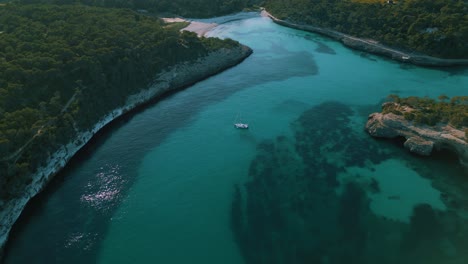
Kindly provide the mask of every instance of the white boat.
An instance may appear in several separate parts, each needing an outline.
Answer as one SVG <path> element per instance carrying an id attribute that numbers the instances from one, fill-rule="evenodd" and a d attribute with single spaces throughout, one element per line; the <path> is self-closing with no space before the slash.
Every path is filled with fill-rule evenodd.
<path id="1" fill-rule="evenodd" d="M 250 126 L 246 123 L 242 123 L 242 121 L 239 121 L 240 119 L 238 114 L 234 123 L 234 127 L 240 129 L 248 129 L 249 127 Z"/>
<path id="2" fill-rule="evenodd" d="M 248 124 L 242 123 L 236 123 L 234 124 L 235 128 L 242 129 L 248 129 L 249 125 L 248 127 Z"/>

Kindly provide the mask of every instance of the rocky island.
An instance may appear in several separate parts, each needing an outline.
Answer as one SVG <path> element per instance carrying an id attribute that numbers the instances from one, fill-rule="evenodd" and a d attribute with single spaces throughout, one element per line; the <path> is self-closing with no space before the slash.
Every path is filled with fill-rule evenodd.
<path id="1" fill-rule="evenodd" d="M 370 115 L 365 128 L 369 134 L 375 137 L 390 138 L 405 137 L 404 147 L 410 151 L 417 154 L 426 156 L 431 154 L 434 149 L 438 150 L 445 149 L 455 152 L 459 157 L 460 161 L 463 165 L 468 166 L 468 97 L 454 97 L 448 102 L 447 96 L 439 96 L 439 103 L 432 99 L 411 97 L 407 98 L 400 98 L 396 96 L 392 96 L 395 101 L 382 104 L 382 113 L 374 113 Z"/>

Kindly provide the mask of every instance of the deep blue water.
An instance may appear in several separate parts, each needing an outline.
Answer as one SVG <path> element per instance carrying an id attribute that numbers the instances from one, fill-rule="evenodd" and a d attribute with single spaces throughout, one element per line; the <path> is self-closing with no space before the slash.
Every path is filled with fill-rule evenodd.
<path id="1" fill-rule="evenodd" d="M 467 95 L 468 69 L 447 70 L 429 69 L 402 64 L 351 50 L 332 40 L 313 34 L 281 27 L 262 17 L 254 16 L 220 25 L 210 32 L 209 36 L 232 38 L 253 48 L 254 54 L 241 64 L 165 99 L 114 126 L 81 153 L 38 199 L 33 201 L 12 234 L 5 263 L 340 263 L 467 263 L 468 259 L 468 198 L 467 174 L 450 153 L 442 152 L 428 159 L 410 155 L 399 142 L 372 139 L 363 130 L 368 114 L 379 110 L 381 102 L 390 94 L 409 96 Z M 232 124 L 237 115 L 250 124 L 250 130 L 235 130 Z"/>

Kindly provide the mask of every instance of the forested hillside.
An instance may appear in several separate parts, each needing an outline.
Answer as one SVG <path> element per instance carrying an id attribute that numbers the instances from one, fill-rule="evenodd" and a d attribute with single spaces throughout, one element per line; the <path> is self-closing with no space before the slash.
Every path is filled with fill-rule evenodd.
<path id="1" fill-rule="evenodd" d="M 152 83 L 157 73 L 180 62 L 194 60 L 214 50 L 240 46 L 236 41 L 207 38 L 200 39 L 192 32 L 179 32 L 180 27 L 165 25 L 161 20 L 142 15 L 127 9 L 109 9 L 82 6 L 26 5 L 7 4 L 0 6 L 0 199 L 20 195 L 16 191 L 30 180 L 27 175 L 46 161 L 49 155 L 68 142 L 80 131 L 85 131 L 94 125 L 101 117 L 117 107 L 123 105 L 129 94 L 135 93 Z"/>
<path id="2" fill-rule="evenodd" d="M 266 0 L 266 9 L 275 16 L 281 19 L 286 19 L 298 23 L 308 24 L 332 29 L 355 36 L 377 40 L 385 44 L 402 49 L 412 50 L 434 56 L 445 58 L 468 58 L 468 2 L 463 0 L 402 0 L 391 3 L 384 1 L 336 0 Z"/>
<path id="3" fill-rule="evenodd" d="M 391 95 L 390 98 L 397 104 L 384 104 L 382 112 L 385 113 L 393 113 L 399 115 L 404 115 L 405 119 L 413 121 L 418 124 L 421 124 L 433 126 L 439 123 L 448 124 L 459 129 L 465 129 L 468 133 L 468 96 L 457 96 L 450 98 L 444 95 L 439 96 L 438 100 L 427 98 L 413 97 L 401 98 L 395 95 Z M 406 106 L 412 110 L 408 111 L 403 110 Z"/>
<path id="4" fill-rule="evenodd" d="M 112 7 L 138 9 L 143 9 L 152 12 L 160 13 L 161 12 L 168 12 L 187 17 L 212 17 L 241 11 L 245 8 L 254 4 L 258 4 L 262 0 L 130 0 L 126 1 L 118 0 L 18 0 L 22 3 L 42 3 L 65 4 L 74 4 L 79 3 L 87 5 L 106 7 Z"/>

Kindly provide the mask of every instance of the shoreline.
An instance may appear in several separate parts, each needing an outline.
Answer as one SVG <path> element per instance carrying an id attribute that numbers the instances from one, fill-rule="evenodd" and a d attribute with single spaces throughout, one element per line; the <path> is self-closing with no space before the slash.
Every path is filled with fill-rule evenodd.
<path id="1" fill-rule="evenodd" d="M 20 216 L 23 210 L 31 198 L 35 196 L 43 190 L 54 176 L 66 166 L 72 157 L 91 141 L 94 136 L 98 135 L 100 131 L 118 119 L 132 114 L 140 109 L 158 101 L 166 96 L 189 87 L 200 81 L 204 80 L 221 72 L 237 65 L 251 55 L 253 51 L 247 46 L 242 45 L 232 49 L 223 49 L 210 53 L 194 62 L 187 63 L 182 63 L 174 66 L 170 69 L 157 75 L 152 85 L 136 94 L 129 95 L 124 106 L 115 109 L 98 121 L 92 129 L 79 133 L 77 137 L 71 140 L 68 144 L 63 146 L 55 152 L 48 158 L 47 165 L 39 168 L 31 176 L 32 182 L 26 188 L 22 197 L 6 201 L 0 201 L 0 205 L 2 209 L 0 212 L 0 263 L 4 262 L 3 261 L 5 246 L 8 240 L 11 229 Z"/>
<path id="2" fill-rule="evenodd" d="M 217 17 L 201 19 L 196 19 L 180 17 L 166 17 L 162 18 L 164 22 L 169 23 L 182 22 L 186 22 L 191 23 L 186 27 L 181 29 L 181 31 L 188 31 L 196 33 L 200 37 L 205 37 L 206 34 L 214 28 L 218 26 L 229 22 L 247 18 L 254 17 L 258 16 L 259 12 L 257 11 L 245 11 L 247 12 L 242 11 L 242 12 L 235 13 L 228 15 Z"/>
<path id="3" fill-rule="evenodd" d="M 181 30 L 183 31 L 187 31 L 196 33 L 198 37 L 204 37 L 207 32 L 208 32 L 219 25 L 220 24 L 214 23 L 207 23 L 195 21 L 187 21 L 191 23 L 186 27 Z"/>
<path id="4" fill-rule="evenodd" d="M 406 120 L 403 114 L 399 115 L 391 112 L 386 114 L 383 111 L 370 114 L 366 123 L 365 128 L 369 135 L 376 138 L 396 138 L 401 137 L 405 139 L 403 146 L 409 151 L 421 156 L 430 156 L 434 150 L 440 150 L 444 149 L 452 152 L 457 155 L 461 165 L 468 169 L 468 142 L 462 129 L 456 128 L 447 123 L 440 123 L 435 126 L 416 124 L 412 121 Z M 409 108 L 398 108 L 404 113 L 413 111 L 413 109 Z M 384 103 L 382 107 L 392 104 L 400 107 L 400 105 L 395 103 Z"/>
<path id="5" fill-rule="evenodd" d="M 190 24 L 189 25 L 181 29 L 181 31 L 187 31 L 196 33 L 198 37 L 204 37 L 206 33 L 213 29 L 214 28 L 220 24 L 214 23 L 208 23 L 190 20 L 185 18 L 177 17 L 171 17 L 169 18 L 162 18 L 163 21 L 167 23 L 174 23 L 187 22 Z"/>
<path id="6" fill-rule="evenodd" d="M 368 40 L 355 37 L 333 30 L 309 25 L 298 24 L 277 18 L 264 9 L 262 9 L 261 16 L 268 17 L 275 23 L 287 27 L 320 34 L 331 38 L 340 42 L 344 45 L 350 48 L 378 55 L 386 57 L 396 61 L 409 63 L 420 66 L 433 67 L 460 66 L 468 66 L 468 59 L 443 59 L 426 55 L 417 55 L 389 47 L 372 40 Z"/>

